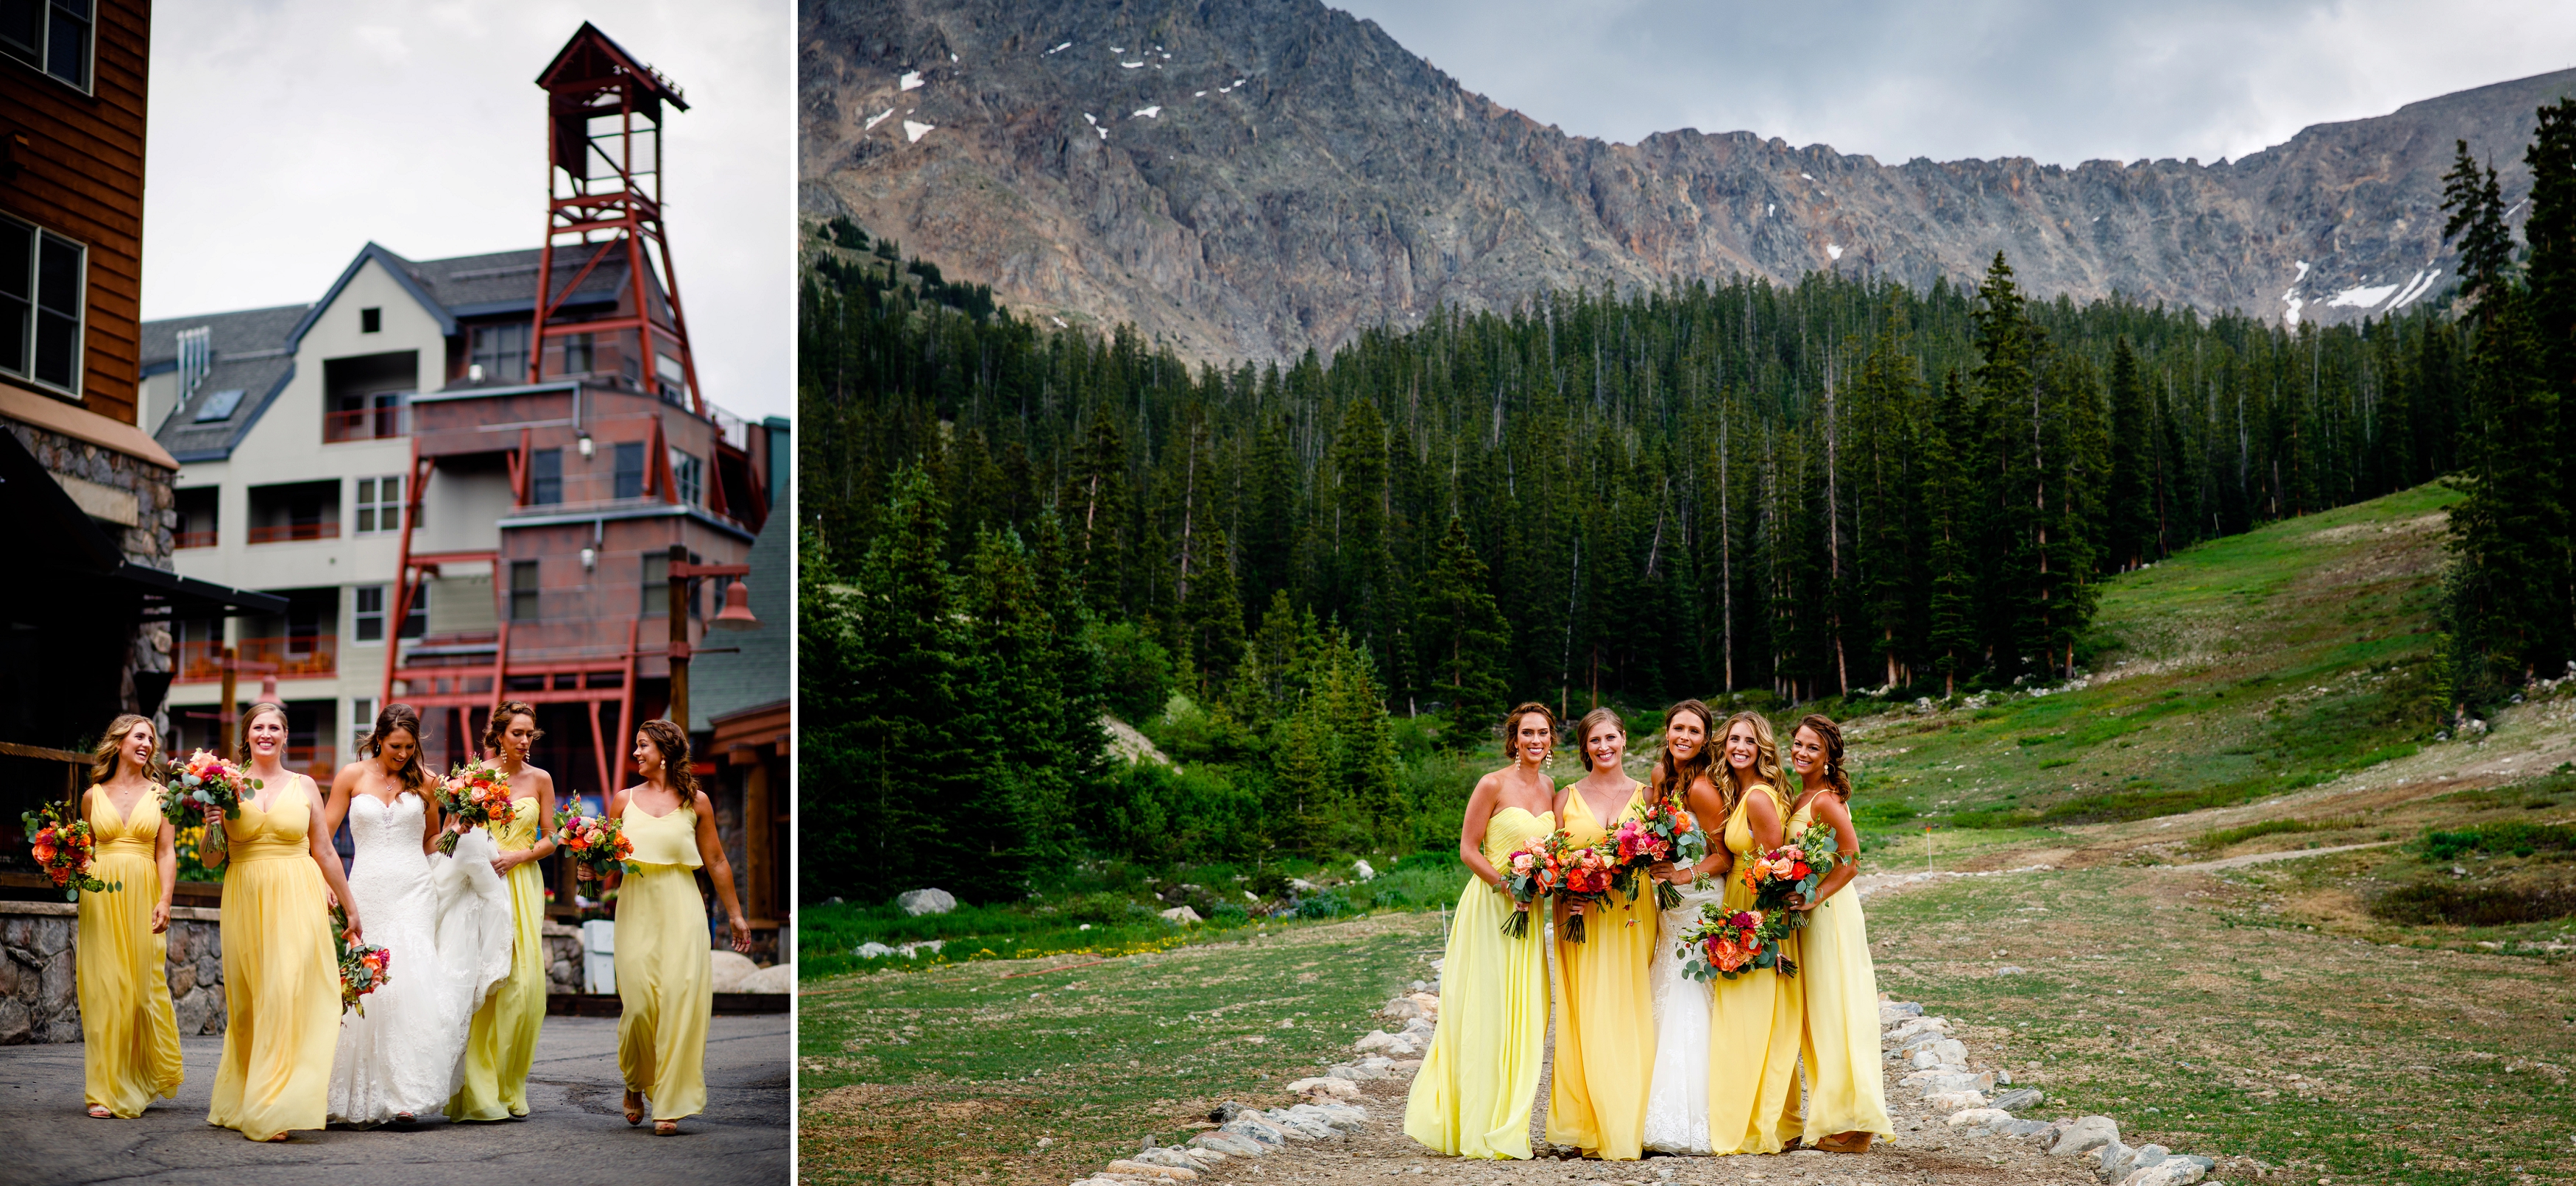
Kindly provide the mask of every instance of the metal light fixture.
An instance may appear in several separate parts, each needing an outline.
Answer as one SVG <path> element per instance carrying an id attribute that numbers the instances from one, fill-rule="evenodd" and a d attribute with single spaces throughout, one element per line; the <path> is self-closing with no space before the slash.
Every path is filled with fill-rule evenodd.
<path id="1" fill-rule="evenodd" d="M 585 460 L 589 460 L 594 456 L 595 448 L 594 440 L 586 429 L 579 434 L 577 441 L 577 449 L 580 456 Z"/>
<path id="2" fill-rule="evenodd" d="M 580 559 L 585 572 L 595 570 L 597 555 L 596 548 L 585 546 L 579 551 Z"/>
<path id="3" fill-rule="evenodd" d="M 710 629 L 736 631 L 759 630 L 763 625 L 753 614 L 748 605 L 748 588 L 740 578 L 735 578 L 727 588 L 724 608 L 707 624 Z"/>

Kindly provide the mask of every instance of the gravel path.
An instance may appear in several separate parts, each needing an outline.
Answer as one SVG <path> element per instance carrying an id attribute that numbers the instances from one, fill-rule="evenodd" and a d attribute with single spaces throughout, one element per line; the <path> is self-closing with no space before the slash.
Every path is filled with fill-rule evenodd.
<path id="1" fill-rule="evenodd" d="M 2391 846 L 2402 841 L 2379 841 L 2366 843 L 2311 849 L 2295 849 L 2243 855 L 2205 862 L 2172 866 L 2175 870 L 2207 871 L 2234 868 L 2308 857 L 2312 857 Z"/>

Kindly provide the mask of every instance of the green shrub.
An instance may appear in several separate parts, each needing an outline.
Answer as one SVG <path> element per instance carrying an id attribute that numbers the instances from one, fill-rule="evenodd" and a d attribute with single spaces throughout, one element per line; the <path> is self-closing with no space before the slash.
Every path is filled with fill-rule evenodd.
<path id="1" fill-rule="evenodd" d="M 2535 824 L 2519 821 L 2509 821 L 2453 831 L 2429 831 L 2421 843 L 2421 851 L 2427 860 L 2446 861 L 2468 852 L 2509 852 L 2517 856 L 2528 856 L 2540 850 L 2564 851 L 2576 847 L 2576 827 L 2553 824 Z"/>
<path id="2" fill-rule="evenodd" d="M 2576 914 L 2576 889 L 2557 887 L 2532 889 L 2482 882 L 2421 882 L 2401 886 L 2380 895 L 2370 905 L 2370 914 L 2385 921 L 2412 924 L 2443 924 L 2467 926 L 2492 926 L 2541 921 Z"/>

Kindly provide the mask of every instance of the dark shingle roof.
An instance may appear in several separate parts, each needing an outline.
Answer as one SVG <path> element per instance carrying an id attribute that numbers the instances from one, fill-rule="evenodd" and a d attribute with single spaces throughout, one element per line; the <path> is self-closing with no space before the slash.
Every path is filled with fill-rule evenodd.
<path id="1" fill-rule="evenodd" d="M 156 374 L 175 367 L 179 332 L 196 327 L 209 327 L 212 348 L 218 355 L 282 349 L 288 334 L 312 306 L 302 304 L 146 321 L 140 327 L 142 365 L 146 374 Z"/>
<path id="2" fill-rule="evenodd" d="M 689 671 L 691 732 L 709 731 L 715 718 L 786 701 L 789 697 L 790 636 L 789 559 L 796 527 L 792 514 L 770 514 L 748 557 L 751 610 L 763 625 L 758 631 L 711 633 L 702 646 L 740 645 L 740 652 L 711 654 L 692 660 Z"/>
<path id="3" fill-rule="evenodd" d="M 540 251 L 531 249 L 427 261 L 404 261 L 422 288 L 457 317 L 470 317 L 513 312 L 533 312 Z M 578 303 L 614 302 L 627 275 L 622 251 L 610 256 L 584 277 L 575 296 Z M 580 244 L 558 252 L 553 266 L 557 285 L 569 283 L 589 257 Z"/>

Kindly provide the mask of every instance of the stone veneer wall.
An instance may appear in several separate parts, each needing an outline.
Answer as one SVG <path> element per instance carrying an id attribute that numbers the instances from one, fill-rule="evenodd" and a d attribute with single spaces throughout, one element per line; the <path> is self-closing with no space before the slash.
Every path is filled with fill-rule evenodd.
<path id="1" fill-rule="evenodd" d="M 0 902 L 0 1045 L 80 1042 L 82 1035 L 76 991 L 76 907 L 70 902 Z M 182 1036 L 222 1033 L 226 1027 L 219 909 L 174 907 L 166 941 L 168 974 L 177 1029 Z M 550 993 L 574 993 L 580 990 L 581 958 L 579 930 L 548 921 L 545 928 Z"/>
<path id="2" fill-rule="evenodd" d="M 109 524 L 125 557 L 134 563 L 166 571 L 171 570 L 176 518 L 172 471 L 141 459 L 19 421 L 0 419 L 46 470 L 67 479 L 66 490 L 98 522 Z M 137 704 L 131 673 L 171 670 L 173 646 L 168 622 L 140 622 L 129 641 L 125 676 L 120 691 L 125 709 Z M 165 711 L 155 713 L 155 730 L 167 735 Z"/>

